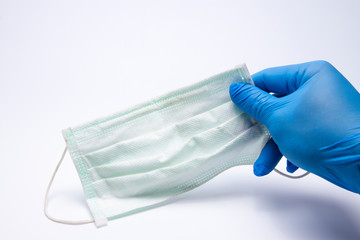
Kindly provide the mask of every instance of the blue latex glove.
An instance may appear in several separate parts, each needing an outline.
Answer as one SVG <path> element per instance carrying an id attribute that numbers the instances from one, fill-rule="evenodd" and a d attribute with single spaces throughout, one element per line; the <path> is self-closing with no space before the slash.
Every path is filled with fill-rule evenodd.
<path id="1" fill-rule="evenodd" d="M 360 95 L 347 79 L 330 64 L 324 61 L 316 61 L 302 64 L 286 66 L 267 69 L 253 75 L 253 79 L 256 86 L 242 83 L 235 83 L 230 86 L 230 94 L 233 101 L 237 106 L 250 115 L 264 124 L 270 131 L 272 138 L 264 148 L 260 156 L 254 164 L 254 173 L 258 176 L 264 176 L 273 170 L 283 155 L 288 159 L 287 171 L 293 172 L 299 167 L 315 174 L 341 187 L 360 194 Z M 276 96 L 268 93 L 275 92 Z"/>

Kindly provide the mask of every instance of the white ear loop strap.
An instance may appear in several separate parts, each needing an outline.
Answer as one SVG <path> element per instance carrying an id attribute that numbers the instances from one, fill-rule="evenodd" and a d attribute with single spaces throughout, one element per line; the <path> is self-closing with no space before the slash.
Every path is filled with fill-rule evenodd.
<path id="1" fill-rule="evenodd" d="M 57 165 L 53 174 L 48 185 L 45 196 L 44 205 L 44 213 L 47 218 L 52 221 L 59 223 L 73 225 L 78 225 L 92 223 L 95 221 L 93 220 L 81 220 L 77 221 L 65 220 L 56 218 L 49 215 L 48 210 L 48 195 L 54 179 L 61 164 L 64 158 L 67 151 L 67 147 L 65 147 L 65 148 L 62 155 L 60 160 Z"/>
<path id="2" fill-rule="evenodd" d="M 307 172 L 301 175 L 297 176 L 293 176 L 285 173 L 275 168 L 274 171 L 279 174 L 285 177 L 293 179 L 298 179 L 306 176 L 311 173 L 309 172 Z"/>

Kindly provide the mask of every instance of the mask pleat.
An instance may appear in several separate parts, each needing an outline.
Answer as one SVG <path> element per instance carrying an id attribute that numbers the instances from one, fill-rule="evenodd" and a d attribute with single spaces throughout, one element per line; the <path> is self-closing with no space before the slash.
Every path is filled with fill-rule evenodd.
<path id="1" fill-rule="evenodd" d="M 169 139 L 166 141 L 147 141 L 149 148 L 162 149 L 153 156 L 146 155 L 146 149 L 140 158 L 135 154 L 128 153 L 119 160 L 111 163 L 89 168 L 89 174 L 94 176 L 93 179 L 114 177 L 118 176 L 136 174 L 147 172 L 160 168 L 172 166 L 182 162 L 189 161 L 197 156 L 208 154 L 215 151 L 220 148 L 236 136 L 241 134 L 253 125 L 255 122 L 251 121 L 250 116 L 246 121 L 238 115 L 221 124 L 206 131 L 187 137 L 187 139 Z M 210 150 L 206 148 L 205 144 L 211 144 L 212 148 Z M 221 139 L 217 137 L 221 135 Z M 136 146 L 133 151 L 135 153 Z"/>
<path id="2" fill-rule="evenodd" d="M 160 154 L 166 150 L 171 142 L 174 146 L 179 145 L 194 135 L 198 134 L 223 123 L 228 120 L 244 113 L 237 110 L 231 111 L 235 106 L 229 101 L 206 112 L 197 115 L 190 118 L 173 124 L 150 134 L 146 134 L 130 139 L 117 142 L 104 148 L 98 149 L 85 154 L 84 153 L 87 162 L 91 163 L 90 167 L 93 167 L 114 162 L 115 161 L 123 161 L 123 159 L 136 158 L 142 158 Z M 154 149 L 153 143 L 157 141 L 157 145 Z"/>
<path id="3" fill-rule="evenodd" d="M 101 184 L 99 185 L 118 186 L 126 182 L 126 187 L 119 191 L 119 194 L 127 194 L 128 191 L 133 192 L 131 184 L 138 184 L 141 182 L 147 184 L 147 180 L 152 179 L 159 184 L 165 184 L 170 181 L 179 174 L 183 172 L 183 168 L 187 166 L 189 170 L 195 167 L 202 166 L 209 164 L 206 159 L 219 156 L 234 139 L 241 139 L 242 141 L 247 138 L 248 135 L 253 132 L 252 128 L 256 128 L 256 123 L 250 124 L 241 128 L 237 126 L 239 122 L 233 119 L 225 126 L 215 128 L 203 134 L 196 136 L 177 149 L 173 151 L 168 155 L 165 154 L 161 162 L 158 163 L 159 165 L 155 167 L 145 168 L 140 172 L 132 172 L 127 169 L 123 169 L 123 175 L 119 174 L 116 170 L 112 172 L 113 168 L 101 169 L 104 167 L 100 167 L 100 172 L 104 175 L 97 176 L 99 172 L 89 172 L 94 174 L 94 185 Z M 212 149 L 205 150 L 204 145 L 211 145 Z M 234 130 L 230 133 L 225 133 L 229 130 Z M 144 190 L 150 188 L 144 186 Z M 184 173 L 187 179 L 189 176 Z M 116 169 L 122 171 L 119 167 Z M 161 183 L 157 182 L 158 181 L 164 181 Z M 237 135 L 235 137 L 232 133 Z"/>
<path id="4" fill-rule="evenodd" d="M 255 147 L 261 146 L 267 141 L 267 137 L 253 138 L 253 136 L 263 134 L 263 130 L 259 123 L 255 127 L 250 128 L 241 135 L 233 139 L 215 152 L 214 153 L 201 156 L 191 159 L 191 164 L 184 162 L 178 165 L 170 167 L 158 169 L 139 176 L 131 175 L 124 177 L 118 177 L 100 180 L 93 183 L 93 187 L 101 199 L 102 197 L 105 204 L 108 199 L 117 199 L 114 204 L 118 201 L 122 203 L 122 211 L 125 212 L 131 210 L 130 208 L 126 209 L 127 207 L 132 205 L 134 201 L 142 201 L 148 204 L 159 201 L 159 198 L 163 200 L 174 195 L 184 192 L 197 187 L 228 168 L 238 165 L 245 164 L 252 164 L 257 157 L 259 153 L 253 151 L 253 149 L 241 148 L 241 145 L 251 144 Z M 234 158 L 234 153 L 240 154 L 238 158 Z"/>
<path id="5" fill-rule="evenodd" d="M 103 133 L 101 125 L 92 128 L 92 131 L 98 131 L 102 134 L 97 138 L 96 137 L 94 144 L 91 144 L 93 140 L 84 142 L 78 142 L 82 152 L 86 153 L 112 145 L 122 141 L 141 136 L 147 134 L 151 134 L 164 128 L 168 127 L 177 122 L 185 121 L 197 115 L 204 113 L 221 104 L 229 102 L 231 98 L 222 96 L 222 97 L 214 96 L 214 99 L 207 99 L 203 101 L 196 101 L 191 103 L 187 103 L 181 106 L 180 110 L 176 107 L 150 113 L 146 115 L 137 118 L 129 122 L 124 123 L 123 125 L 117 126 L 111 134 L 111 135 Z"/>

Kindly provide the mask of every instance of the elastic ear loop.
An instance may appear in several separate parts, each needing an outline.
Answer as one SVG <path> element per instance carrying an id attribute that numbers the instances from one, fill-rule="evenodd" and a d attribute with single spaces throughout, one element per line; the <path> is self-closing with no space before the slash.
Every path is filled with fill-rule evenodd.
<path id="1" fill-rule="evenodd" d="M 71 225 L 79 225 L 91 223 L 94 223 L 94 220 L 81 220 L 77 221 L 65 220 L 56 218 L 49 215 L 48 210 L 48 195 L 54 179 L 61 164 L 64 158 L 67 151 L 67 147 L 65 147 L 60 160 L 57 165 L 53 174 L 48 185 L 45 196 L 44 205 L 44 213 L 47 218 L 52 221 L 59 223 Z"/>
<path id="2" fill-rule="evenodd" d="M 285 173 L 275 168 L 274 171 L 279 174 L 285 177 L 293 179 L 297 179 L 302 178 L 308 175 L 309 174 L 311 173 L 309 172 L 307 172 L 301 175 L 297 176 L 293 176 Z"/>

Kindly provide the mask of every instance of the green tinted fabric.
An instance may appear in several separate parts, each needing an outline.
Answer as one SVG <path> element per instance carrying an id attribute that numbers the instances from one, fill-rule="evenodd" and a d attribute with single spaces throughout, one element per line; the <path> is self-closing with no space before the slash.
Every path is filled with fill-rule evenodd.
<path id="1" fill-rule="evenodd" d="M 231 102 L 228 91 L 230 84 L 234 82 L 240 82 L 253 83 L 247 71 L 246 65 L 227 71 L 185 88 L 173 92 L 108 117 L 99 119 L 83 125 L 67 129 L 63 131 L 67 146 L 80 177 L 86 196 L 87 202 L 97 226 L 104 225 L 109 220 L 124 216 L 156 206 L 172 197 L 197 187 L 227 169 L 234 166 L 254 163 L 270 136 L 264 125 L 250 117 L 239 109 Z"/>

